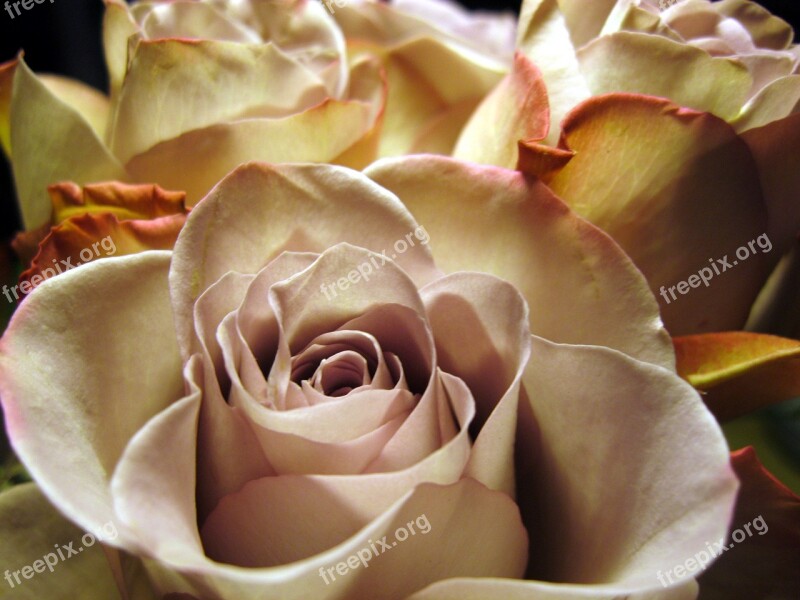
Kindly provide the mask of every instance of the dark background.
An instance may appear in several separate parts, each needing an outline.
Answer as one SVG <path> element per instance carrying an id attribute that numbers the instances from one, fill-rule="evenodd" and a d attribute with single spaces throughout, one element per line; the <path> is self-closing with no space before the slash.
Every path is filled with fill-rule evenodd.
<path id="1" fill-rule="evenodd" d="M 21 48 L 25 50 L 27 63 L 34 71 L 58 73 L 79 79 L 102 90 L 107 86 L 101 43 L 100 26 L 103 8 L 102 0 L 54 0 L 35 5 L 30 11 L 24 11 L 12 20 L 2 7 L 6 0 L 0 0 L 0 63 L 14 57 Z M 4 262 L 2 253 L 7 241 L 19 227 L 19 222 L 8 165 L 0 151 L 0 262 Z M 777 15 L 789 21 L 799 31 L 798 0 L 761 0 L 761 4 Z M 521 0 L 462 0 L 461 4 L 473 9 L 506 10 L 518 10 Z"/>

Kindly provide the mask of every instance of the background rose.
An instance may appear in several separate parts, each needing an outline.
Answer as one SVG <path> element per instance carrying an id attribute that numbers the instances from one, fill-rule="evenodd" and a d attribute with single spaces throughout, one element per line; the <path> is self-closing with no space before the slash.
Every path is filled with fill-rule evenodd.
<path id="1" fill-rule="evenodd" d="M 191 206 L 221 177 L 241 162 L 252 159 L 339 162 L 359 167 L 369 163 L 383 105 L 384 86 L 377 65 L 365 59 L 348 64 L 342 34 L 326 10 L 317 2 L 255 2 L 248 11 L 238 10 L 251 4 L 236 3 L 237 12 L 222 3 L 198 2 L 143 3 L 132 6 L 112 0 L 106 6 L 104 41 L 111 87 L 109 98 L 75 81 L 34 75 L 21 60 L 6 64 L 0 71 L 0 138 L 12 162 L 24 227 L 29 230 L 39 227 L 51 217 L 46 186 L 66 179 L 80 184 L 106 180 L 139 181 L 185 191 Z"/>
<path id="2" fill-rule="evenodd" d="M 714 259 L 732 256 L 736 249 L 766 232 L 774 248 L 734 267 L 736 271 L 669 303 L 661 299 L 662 315 L 671 334 L 683 335 L 743 328 L 757 296 L 782 255 L 792 248 L 800 231 L 799 176 L 796 166 L 800 160 L 800 115 L 795 114 L 800 76 L 788 74 L 767 82 L 763 74 L 796 71 L 797 46 L 791 46 L 792 28 L 751 2 L 729 1 L 715 3 L 687 2 L 660 13 L 638 2 L 592 2 L 588 0 L 525 0 L 518 30 L 518 57 L 514 71 L 487 98 L 461 134 L 454 153 L 458 158 L 524 170 L 541 178 L 576 211 L 612 235 L 645 274 L 655 294 L 686 279 Z M 729 34 L 749 32 L 754 47 L 730 57 L 712 56 L 698 39 L 682 40 L 679 29 L 688 36 L 695 19 Z M 665 29 L 674 17 L 675 31 Z"/>
<path id="3" fill-rule="evenodd" d="M 384 161 L 367 172 L 377 185 L 356 172 L 328 166 L 247 165 L 230 174 L 190 215 L 174 252 L 148 252 L 89 265 L 43 283 L 18 310 L 0 346 L 0 391 L 13 445 L 51 501 L 84 529 L 114 521 L 120 534 L 113 544 L 143 558 L 157 593 L 186 592 L 200 598 L 295 597 L 463 597 L 468 592 L 486 598 L 648 595 L 693 598 L 696 584 L 686 579 L 664 593 L 654 573 L 679 563 L 725 533 L 736 487 L 719 430 L 694 391 L 674 374 L 672 350 L 643 280 L 612 240 L 567 210 L 542 184 L 517 172 L 432 157 Z M 327 587 L 318 572 L 424 513 L 432 524 L 429 535 L 409 540 Z M 397 254 L 368 281 L 354 283 L 332 302 L 320 289 L 385 250 Z M 370 405 L 394 394 L 394 406 L 375 427 L 369 408 L 349 414 L 359 395 L 346 393 L 353 372 L 369 385 Z M 442 277 L 424 244 L 401 251 L 395 243 L 424 225 Z M 324 371 L 346 363 L 351 374 L 328 388 Z M 74 305 L 81 306 L 83 319 L 69 328 L 63 325 Z M 361 333 L 336 334 L 342 328 L 372 332 L 377 344 Z M 359 371 L 359 355 L 376 365 Z M 292 402 L 310 402 L 312 407 L 289 410 Z M 381 373 L 379 352 L 392 367 Z M 366 451 L 377 451 L 377 459 L 362 462 Z"/>
<path id="4" fill-rule="evenodd" d="M 340 6 L 333 3 L 331 9 L 347 40 L 351 56 L 380 56 L 388 78 L 388 98 L 379 151 L 381 157 L 424 152 L 450 154 L 461 130 L 479 103 L 508 71 L 512 61 L 516 31 L 516 17 L 510 13 L 505 14 L 469 12 L 450 0 L 396 0 L 386 3 L 369 0 L 349 0 Z"/>

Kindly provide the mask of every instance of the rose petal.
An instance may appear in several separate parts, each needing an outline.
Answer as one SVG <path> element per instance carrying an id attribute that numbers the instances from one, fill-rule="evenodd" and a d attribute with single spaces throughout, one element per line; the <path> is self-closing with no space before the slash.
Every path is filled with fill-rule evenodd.
<path id="1" fill-rule="evenodd" d="M 90 264 L 43 283 L 17 310 L 0 344 L 0 390 L 8 432 L 15 450 L 44 492 L 71 519 L 90 530 L 114 517 L 109 488 L 110 475 L 129 439 L 152 416 L 182 396 L 179 355 L 177 349 L 167 287 L 167 272 L 171 254 L 164 252 L 150 252 Z"/>
<path id="2" fill-rule="evenodd" d="M 737 484 L 727 459 L 727 446 L 717 423 L 704 407 L 696 391 L 670 371 L 632 359 L 607 348 L 560 346 L 534 336 L 531 360 L 523 380 L 532 411 L 532 430 L 527 433 L 522 466 L 528 460 L 531 466 L 520 473 L 518 501 L 532 539 L 536 540 L 528 573 L 532 578 L 555 582 L 602 584 L 632 593 L 658 588 L 657 572 L 672 568 L 705 547 L 706 542 L 723 536 L 735 502 Z M 674 580 L 678 585 L 691 579 L 691 574 Z M 666 393 L 671 402 L 660 401 Z M 548 481 L 545 487 L 534 483 Z"/>
<path id="3" fill-rule="evenodd" d="M 11 156 L 10 122 L 10 116 L 14 77 L 17 65 L 17 60 L 13 60 L 0 64 L 0 145 L 8 158 Z"/>
<path id="4" fill-rule="evenodd" d="M 557 0 L 526 0 L 521 10 L 518 28 L 517 48 L 539 68 L 545 81 L 549 103 L 551 124 L 559 124 L 573 107 L 590 97 L 591 93 L 581 73 L 575 50 L 571 42 L 564 15 L 560 12 Z M 551 127 L 550 132 L 545 141 L 548 145 L 555 145 L 558 139 L 558 127 Z"/>
<path id="5" fill-rule="evenodd" d="M 436 344 L 439 365 L 444 371 L 462 378 L 475 396 L 478 414 L 475 430 L 480 431 L 474 444 L 466 474 L 493 489 L 501 490 L 513 496 L 514 486 L 513 463 L 519 394 L 519 382 L 530 356 L 530 340 L 527 305 L 517 290 L 508 284 L 489 276 L 470 273 L 451 275 L 426 286 L 421 293 L 427 309 Z"/>
<path id="6" fill-rule="evenodd" d="M 595 0 L 588 2 L 581 0 L 559 0 L 558 5 L 560 10 L 563 14 L 569 31 L 572 42 L 575 48 L 579 48 L 599 35 L 604 24 L 617 2 L 616 0 Z M 536 3 L 529 0 L 524 0 L 523 6 L 527 9 L 527 5 L 535 6 Z"/>
<path id="7" fill-rule="evenodd" d="M 150 219 L 179 214 L 186 214 L 184 202 L 186 193 L 178 191 L 172 192 L 153 184 L 145 184 L 133 185 L 114 182 L 87 185 L 82 187 L 70 182 L 63 182 L 49 186 L 48 190 L 53 206 L 53 223 L 58 224 L 70 217 L 90 213 L 112 213 L 121 219 Z"/>
<path id="8" fill-rule="evenodd" d="M 728 58 L 712 58 L 705 51 L 655 35 L 630 32 L 619 32 L 596 40 L 583 47 L 578 54 L 581 70 L 592 93 L 596 96 L 613 92 L 627 92 L 668 98 L 679 105 L 714 114 L 726 120 L 735 118 L 745 103 L 753 81 L 746 67 L 739 62 Z M 717 93 L 722 87 L 727 91 L 723 94 Z"/>
<path id="9" fill-rule="evenodd" d="M 545 139 L 550 126 L 547 92 L 540 70 L 523 55 L 518 53 L 515 58 L 513 71 L 487 97 L 473 114 L 460 136 L 453 153 L 454 157 L 478 163 L 514 168 L 518 159 L 517 142 L 521 139 Z"/>
<path id="10" fill-rule="evenodd" d="M 100 544 L 82 545 L 81 538 L 85 532 L 66 520 L 46 499 L 33 482 L 15 487 L 0 495 L 0 562 L 6 570 L 3 588 L 7 585 L 15 591 L 7 593 L 16 600 L 38 600 L 45 598 L 56 600 L 71 600 L 75 598 L 75 590 L 80 589 L 82 594 L 96 598 L 107 598 L 118 597 L 117 587 Z M 81 554 L 74 556 L 67 555 L 68 560 L 60 561 L 53 546 L 62 552 L 58 545 L 64 545 Z M 28 577 L 24 576 L 31 567 L 41 568 Z M 45 557 L 53 566 L 48 569 L 44 562 Z M 22 574 L 18 569 L 24 569 Z"/>
<path id="11" fill-rule="evenodd" d="M 783 485 L 760 464 L 753 447 L 731 453 L 731 461 L 742 484 L 731 529 L 740 529 L 761 516 L 761 521 L 752 525 L 751 534 L 724 553 L 699 580 L 703 598 L 733 600 L 756 598 L 791 598 L 800 588 L 800 566 L 795 558 L 800 550 L 800 498 Z M 726 546 L 731 543 L 727 537 Z"/>
<path id="12" fill-rule="evenodd" d="M 754 97 L 747 103 L 740 114 L 732 123 L 739 133 L 754 129 L 782 119 L 793 113 L 800 112 L 800 75 L 791 75 L 786 77 L 782 77 L 773 81 L 767 85 Z"/>
<path id="13" fill-rule="evenodd" d="M 711 115 L 682 109 L 664 100 L 642 96 L 615 94 L 594 98 L 577 108 L 563 124 L 561 147 L 577 153 L 547 185 L 577 212 L 612 236 L 645 274 L 654 293 L 660 296 L 661 314 L 671 334 L 680 335 L 741 327 L 777 256 L 766 253 L 761 241 L 752 255 L 746 244 L 769 231 L 768 241 L 779 244 L 767 227 L 767 214 L 761 197 L 755 162 L 747 148 L 727 124 Z M 714 280 L 684 296 L 675 294 L 676 284 L 695 275 L 696 288 L 701 285 L 697 273 L 704 267 Z M 711 271 L 711 261 L 728 257 L 735 274 Z M 734 256 L 741 245 L 747 250 L 748 261 Z"/>
<path id="14" fill-rule="evenodd" d="M 756 3 L 745 0 L 724 0 L 710 5 L 719 13 L 732 18 L 747 29 L 755 45 L 761 48 L 780 50 L 788 48 L 791 44 L 794 36 L 792 28 L 786 21 L 772 14 L 765 8 Z"/>
<path id="15" fill-rule="evenodd" d="M 93 181 L 127 180 L 127 173 L 120 164 L 108 151 L 89 123 L 73 108 L 53 95 L 44 83 L 33 74 L 21 58 L 15 70 L 14 87 L 10 109 L 12 160 L 15 182 L 24 224 L 27 230 L 34 229 L 49 221 L 53 211 L 46 193 L 48 185 L 57 181 L 68 180 L 81 184 Z"/>
<path id="16" fill-rule="evenodd" d="M 328 551 L 290 567 L 253 572 L 251 581 L 266 580 L 266 573 L 272 574 L 273 592 L 282 597 L 294 597 L 303 588 L 315 598 L 331 598 L 338 594 L 334 584 L 347 582 L 348 595 L 385 600 L 402 597 L 442 578 L 469 575 L 488 577 L 516 577 L 522 573 L 526 553 L 527 537 L 513 502 L 504 494 L 492 492 L 468 478 L 450 486 L 421 485 L 372 523 L 354 517 L 346 506 L 307 479 L 293 478 L 267 479 L 250 484 L 238 495 L 227 500 L 203 532 L 207 543 L 234 558 L 255 560 L 256 564 L 281 564 L 335 546 Z M 370 546 L 371 541 L 385 538 L 390 546 L 367 563 L 369 568 L 353 570 L 347 577 L 327 574 L 328 586 L 320 575 L 320 571 Z M 296 514 L 296 518 L 284 520 L 269 519 L 262 507 L 266 498 Z M 409 523 L 417 524 L 416 534 L 403 541 L 392 541 L 400 527 L 409 528 Z M 298 523 L 307 531 L 314 531 L 314 535 L 297 535 Z M 231 530 L 239 532 L 237 545 L 230 544 Z M 241 585 L 238 597 L 255 598 Z M 491 525 L 477 517 L 482 514 L 492 514 Z M 266 545 L 263 539 L 276 540 Z M 423 533 L 427 521 L 429 533 Z"/>
<path id="17" fill-rule="evenodd" d="M 25 282 L 34 283 L 34 278 L 46 279 L 61 273 L 62 267 L 67 270 L 103 257 L 129 255 L 150 250 L 171 250 L 187 217 L 181 214 L 149 220 L 119 221 L 114 214 L 102 213 L 73 217 L 52 229 L 39 245 L 39 251 L 33 259 L 29 268 L 20 275 L 20 286 Z M 89 258 L 88 262 L 84 253 L 88 250 Z"/>
<path id="18" fill-rule="evenodd" d="M 110 82 L 111 98 L 115 105 L 127 70 L 128 64 L 129 38 L 137 33 L 139 29 L 131 15 L 128 5 L 120 0 L 104 0 L 105 7 L 102 32 L 103 36 L 103 49 Z"/>
<path id="19" fill-rule="evenodd" d="M 74 109 L 92 128 L 99 139 L 104 139 L 110 111 L 109 99 L 93 88 L 79 81 L 56 75 L 43 75 L 38 78 L 55 97 Z"/>
<path id="20" fill-rule="evenodd" d="M 401 239 L 409 247 L 406 237 L 418 227 L 403 205 L 395 197 L 356 172 L 325 165 L 280 166 L 252 163 L 241 167 L 224 179 L 202 203 L 195 208 L 176 245 L 171 280 L 180 346 L 187 352 L 192 336 L 192 306 L 196 298 L 213 282 L 232 269 L 247 273 L 255 273 L 284 250 L 320 252 L 340 242 L 346 242 L 377 252 L 392 252 L 392 245 Z M 425 244 L 416 244 L 397 256 L 397 263 L 410 275 L 417 285 L 423 285 L 439 275 Z M 242 222 L 240 214 L 247 214 L 248 218 Z"/>
<path id="21" fill-rule="evenodd" d="M 258 111 L 258 116 L 283 117 L 320 103 L 326 96 L 325 88 L 315 76 L 272 44 L 248 45 L 226 42 L 179 40 L 169 40 L 139 42 L 131 59 L 116 109 L 110 144 L 115 154 L 124 162 L 162 142 L 200 128 L 211 126 L 221 121 L 247 118 L 249 112 Z M 168 73 L 154 78 L 153 71 Z M 283 85 L 275 86 L 274 81 L 281 81 Z M 171 183 L 158 180 L 169 187 Z"/>
<path id="22" fill-rule="evenodd" d="M 720 422 L 730 420 L 768 406 L 800 395 L 800 342 L 774 336 L 743 332 L 728 332 L 675 338 L 678 373 L 697 389 L 703 392 L 704 401 Z"/>
<path id="23" fill-rule="evenodd" d="M 366 170 L 366 174 L 385 187 L 397 193 L 430 234 L 438 265 L 449 272 L 464 270 L 488 272 L 509 281 L 521 291 L 531 309 L 531 332 L 566 343 L 593 344 L 613 347 L 645 360 L 666 366 L 674 365 L 670 340 L 661 327 L 654 301 L 641 276 L 618 247 L 607 236 L 572 213 L 542 184 L 517 172 L 465 163 L 442 157 L 426 156 L 380 161 Z"/>

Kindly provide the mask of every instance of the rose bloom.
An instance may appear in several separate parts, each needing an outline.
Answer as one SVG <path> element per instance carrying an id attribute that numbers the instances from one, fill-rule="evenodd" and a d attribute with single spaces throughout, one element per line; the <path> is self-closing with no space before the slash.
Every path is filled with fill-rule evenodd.
<path id="1" fill-rule="evenodd" d="M 21 57 L 0 67 L 0 141 L 11 160 L 25 230 L 32 231 L 52 221 L 47 186 L 66 180 L 80 185 L 102 181 L 156 183 L 165 189 L 186 191 L 188 207 L 194 205 L 220 178 L 245 161 L 334 163 L 362 169 L 379 156 L 421 150 L 450 149 L 472 110 L 508 71 L 513 45 L 514 19 L 479 16 L 473 26 L 497 21 L 506 41 L 504 53 L 488 42 L 484 51 L 469 36 L 470 15 L 446 5 L 428 20 L 447 14 L 446 30 L 427 22 L 425 15 L 413 16 L 414 3 L 407 2 L 411 14 L 389 7 L 364 6 L 365 11 L 375 10 L 393 29 L 383 41 L 372 40 L 372 52 L 350 50 L 340 27 L 321 1 L 194 0 L 126 3 L 121 0 L 107 0 L 103 28 L 103 41 L 110 83 L 108 97 L 70 78 L 33 74 Z"/>
<path id="2" fill-rule="evenodd" d="M 136 558 L 157 598 L 454 598 L 695 598 L 697 572 L 673 574 L 665 589 L 658 577 L 725 535 L 738 489 L 721 432 L 695 390 L 675 374 L 673 350 L 643 277 L 611 238 L 572 212 L 540 182 L 516 171 L 428 156 L 380 161 L 364 174 L 336 166 L 245 164 L 230 174 L 191 212 L 174 248 L 97 261 L 44 282 L 21 304 L 0 343 L 0 396 L 12 445 L 49 501 L 85 532 L 106 531 L 111 522 L 117 535 L 103 540 L 119 585 L 139 587 Z M 30 485 L 0 497 L 1 555 L 29 565 L 65 529 Z M 75 561 L 59 565 L 68 579 L 43 575 L 23 583 L 36 597 L 63 598 L 65 580 L 94 597 L 109 597 L 110 573 L 82 581 L 71 568 Z M 37 523 L 35 538 L 17 523 Z"/>
<path id="3" fill-rule="evenodd" d="M 661 12 L 650 0 L 526 0 L 522 6 L 517 39 L 517 56 L 513 71 L 484 101 L 459 136 L 453 155 L 464 160 L 518 169 L 540 178 L 573 209 L 611 235 L 642 270 L 659 299 L 665 324 L 673 336 L 740 329 L 764 318 L 754 303 L 782 256 L 796 247 L 800 228 L 800 74 L 800 53 L 790 26 L 753 2 L 741 0 L 679 2 Z M 711 283 L 673 297 L 669 289 L 726 256 L 734 272 L 720 272 Z M 766 234 L 762 247 L 734 265 L 737 249 Z M 770 296 L 761 298 L 761 306 L 792 304 Z M 787 287 L 776 284 L 772 289 L 788 294 Z"/>

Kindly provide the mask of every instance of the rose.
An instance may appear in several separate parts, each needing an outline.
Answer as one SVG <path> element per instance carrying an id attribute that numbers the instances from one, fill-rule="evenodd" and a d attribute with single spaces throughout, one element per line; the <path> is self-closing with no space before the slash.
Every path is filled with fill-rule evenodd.
<path id="1" fill-rule="evenodd" d="M 366 59 L 348 62 L 343 37 L 332 18 L 318 2 L 199 2 L 139 3 L 130 7 L 122 1 L 108 0 L 105 13 L 104 42 L 111 86 L 110 98 L 69 79 L 33 75 L 21 58 L 0 68 L 0 140 L 11 159 L 25 230 L 34 230 L 49 221 L 51 210 L 46 186 L 65 180 L 80 184 L 111 180 L 143 182 L 186 192 L 190 207 L 221 177 L 245 160 L 342 162 L 359 168 L 372 161 L 384 102 L 384 85 L 377 62 Z"/>
<path id="2" fill-rule="evenodd" d="M 443 0 L 397 0 L 387 3 L 364 0 L 351 0 L 338 7 L 329 5 L 347 40 L 349 52 L 355 56 L 374 56 L 381 59 L 389 81 L 387 106 L 379 148 L 381 157 L 427 152 L 450 154 L 462 128 L 479 103 L 508 71 L 513 54 L 516 20 L 512 14 L 476 13 L 466 11 L 456 3 Z"/>
<path id="3" fill-rule="evenodd" d="M 800 184 L 800 118 L 795 107 L 800 96 L 800 76 L 796 75 L 798 46 L 791 46 L 792 28 L 753 3 L 737 1 L 679 3 L 660 14 L 652 2 L 593 2 L 589 0 L 526 0 L 521 13 L 515 70 L 483 102 L 461 134 L 454 153 L 457 158 L 523 170 L 539 177 L 577 212 L 611 235 L 642 270 L 659 300 L 668 331 L 675 336 L 741 329 L 747 322 L 759 293 L 781 257 L 795 245 L 800 228 L 800 206 L 796 200 Z M 717 259 L 733 261 L 737 249 L 765 234 L 773 247 L 769 253 L 760 251 L 721 277 L 674 300 L 664 293 Z M 711 29 L 742 43 L 734 56 L 717 56 L 724 47 L 710 40 Z"/>
<path id="4" fill-rule="evenodd" d="M 381 162 L 362 174 L 333 166 L 248 164 L 231 173 L 191 213 L 173 252 L 147 252 L 88 265 L 42 283 L 19 308 L 0 345 L 0 393 L 13 447 L 55 507 L 88 532 L 111 520 L 120 534 L 110 544 L 142 559 L 157 594 L 187 593 L 199 598 L 406 598 L 514 597 L 523 594 L 554 598 L 635 595 L 693 597 L 695 583 L 685 575 L 664 592 L 655 574 L 682 562 L 725 533 L 736 486 L 721 433 L 694 390 L 674 374 L 672 350 L 643 279 L 612 240 L 565 208 L 541 183 L 516 172 L 431 156 Z M 378 540 L 391 545 L 360 568 L 347 560 Z M 392 545 L 392 536 L 423 516 L 431 528 Z M 37 550 L 22 536 L 3 533 L 3 543 L 19 544 L 20 561 Z M 27 497 L 21 491 L 0 508 Z M 336 283 L 337 298 L 323 292 Z"/>
<path id="5" fill-rule="evenodd" d="M 502 32 L 507 41 L 514 30 L 510 18 L 471 17 L 444 4 L 435 15 L 447 30 L 428 24 L 412 1 L 395 8 L 365 4 L 357 10 L 382 22 L 387 35 L 380 39 L 351 24 L 354 37 L 346 48 L 344 35 L 328 10 L 318 1 L 279 0 L 274 2 L 214 0 L 137 2 L 130 6 L 120 0 L 107 0 L 103 36 L 111 90 L 108 98 L 74 80 L 32 74 L 21 58 L 0 67 L 0 139 L 13 164 L 19 201 L 26 230 L 36 229 L 49 220 L 47 186 L 66 179 L 81 184 L 109 180 L 156 183 L 165 188 L 184 190 L 190 207 L 230 170 L 246 160 L 324 162 L 363 168 L 379 156 L 438 148 L 449 153 L 457 133 L 477 104 L 508 70 L 508 54 L 487 40 L 481 44 L 464 38 L 477 26 Z M 387 106 L 387 83 L 392 91 Z"/>

